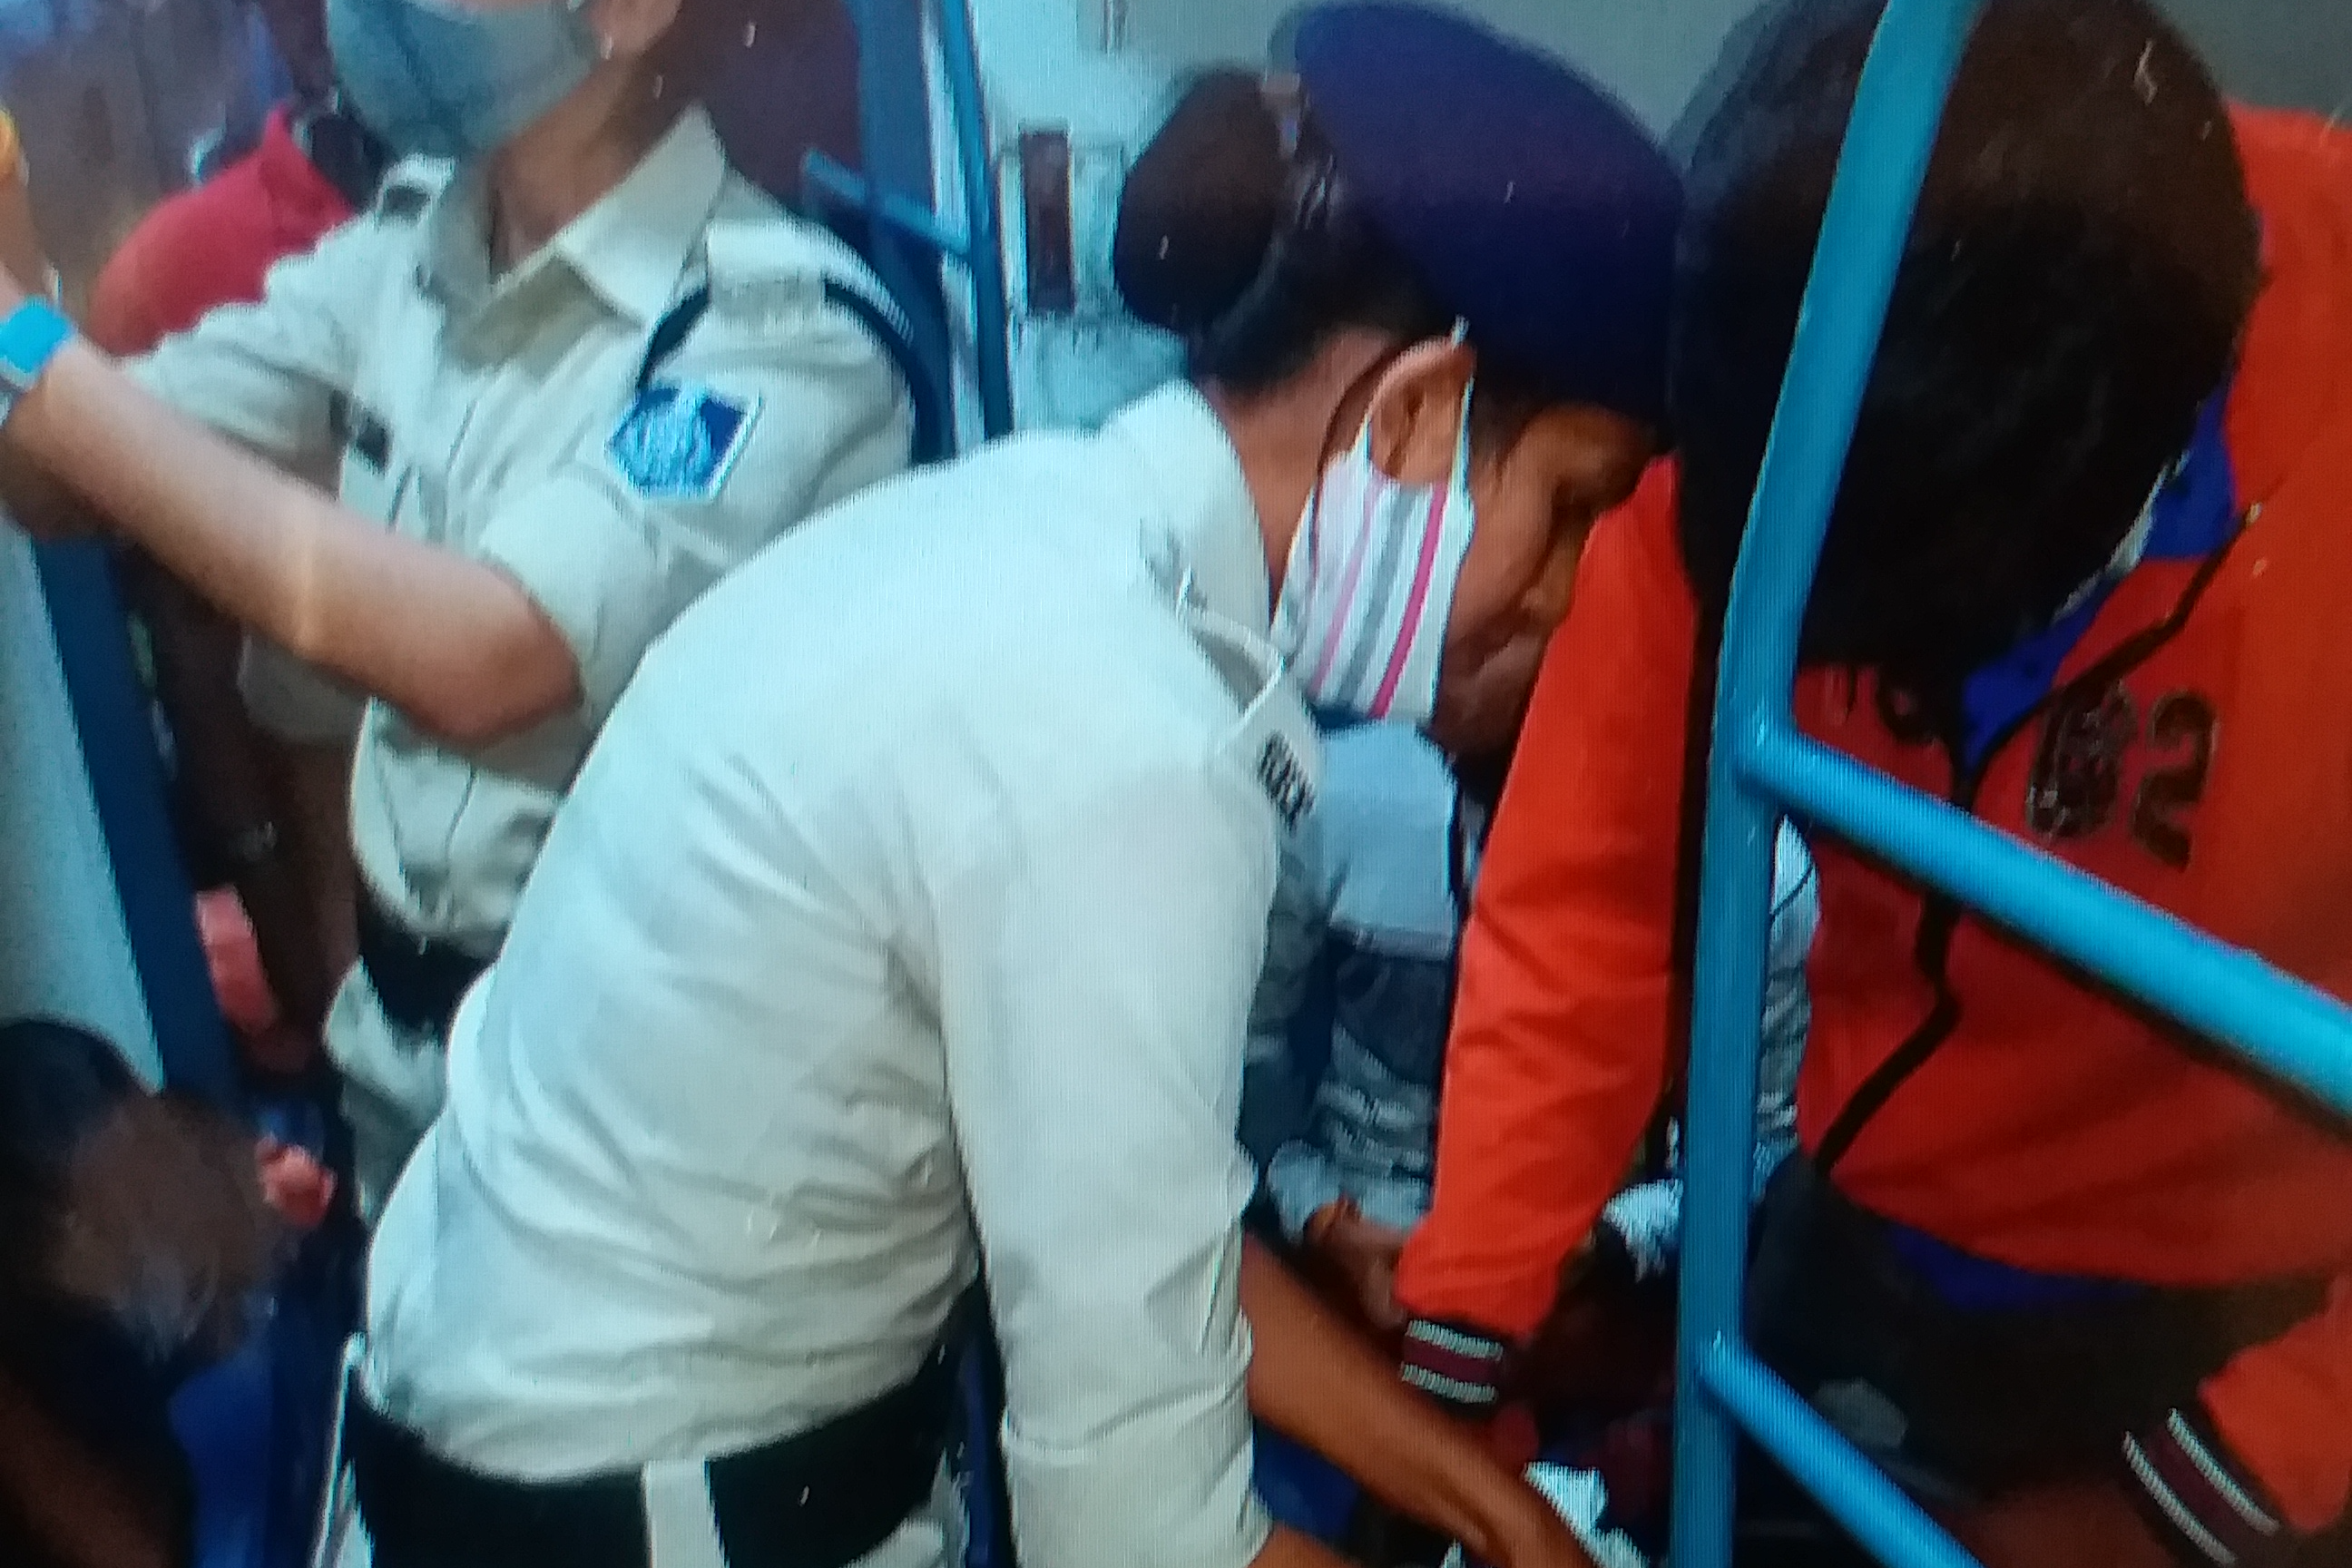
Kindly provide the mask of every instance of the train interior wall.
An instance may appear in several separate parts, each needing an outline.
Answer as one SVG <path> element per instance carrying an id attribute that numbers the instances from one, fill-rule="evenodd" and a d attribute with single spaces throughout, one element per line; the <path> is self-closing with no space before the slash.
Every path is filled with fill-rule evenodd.
<path id="1" fill-rule="evenodd" d="M 1175 85 L 1188 70 L 1216 62 L 1261 62 L 1293 0 L 973 0 L 1000 188 L 1004 199 L 1017 411 L 1023 425 L 1092 424 L 1177 365 L 1175 347 L 1121 315 L 1108 275 L 1109 237 L 1119 182 L 1135 152 L 1148 140 Z M 1502 28 L 1551 48 L 1594 74 L 1663 136 L 1675 136 L 1685 106 L 1756 5 L 1746 0 L 1471 0 L 1466 7 Z M 2352 110 L 2352 5 L 2337 0 L 2159 0 L 2212 61 L 2229 90 L 2251 101 L 2338 115 Z M 1076 285 L 1074 309 L 1033 310 L 1024 288 L 1029 275 L 1018 173 L 1023 133 L 1065 130 L 1071 150 L 1071 224 Z"/>

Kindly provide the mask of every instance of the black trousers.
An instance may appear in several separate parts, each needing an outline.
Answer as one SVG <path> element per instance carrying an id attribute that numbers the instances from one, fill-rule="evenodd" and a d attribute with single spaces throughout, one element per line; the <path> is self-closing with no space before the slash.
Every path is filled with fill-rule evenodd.
<path id="1" fill-rule="evenodd" d="M 2025 1487 L 2115 1474 L 2124 1436 L 2190 1403 L 2200 1384 L 2242 1350 L 2279 1336 L 2325 1304 L 2326 1280 L 2292 1280 L 2212 1290 L 2131 1289 L 2060 1306 L 1970 1313 L 1949 1306 L 1889 1242 L 1887 1224 L 1847 1201 L 1801 1155 L 1785 1163 L 1765 1198 L 1747 1307 L 1750 1339 L 1759 1354 L 1893 1476 L 1931 1501 L 1962 1503 Z"/>

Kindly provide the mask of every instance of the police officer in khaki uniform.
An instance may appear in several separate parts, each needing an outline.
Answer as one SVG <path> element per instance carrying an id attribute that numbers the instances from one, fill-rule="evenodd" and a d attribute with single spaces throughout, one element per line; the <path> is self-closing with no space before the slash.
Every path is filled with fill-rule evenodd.
<path id="1" fill-rule="evenodd" d="M 649 645 L 704 589 L 791 523 L 904 466 L 912 427 L 906 380 L 886 351 L 881 288 L 843 244 L 786 214 L 731 169 L 694 89 L 762 26 L 787 26 L 798 0 L 331 0 L 330 24 L 341 79 L 362 117 L 411 159 L 394 171 L 373 209 L 274 273 L 258 306 L 223 309 L 118 375 L 99 367 L 49 465 L 88 502 L 169 569 L 261 634 L 372 696 L 358 735 L 351 819 L 361 878 L 361 958 L 329 1014 L 326 1043 L 346 1077 L 362 1209 L 372 1215 L 442 1100 L 444 1030 L 464 986 L 496 952 L 549 823 L 600 725 Z M 185 427 L 168 407 L 295 471 L 340 461 L 339 504 L 270 475 Z M 46 515 L 33 483 L 8 493 L 28 521 Z"/>

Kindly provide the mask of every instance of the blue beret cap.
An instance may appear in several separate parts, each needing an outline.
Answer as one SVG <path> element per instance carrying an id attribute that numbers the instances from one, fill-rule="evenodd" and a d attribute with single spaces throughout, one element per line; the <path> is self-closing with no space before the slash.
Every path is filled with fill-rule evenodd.
<path id="1" fill-rule="evenodd" d="M 1335 152 L 1338 168 L 1381 233 L 1416 266 L 1439 302 L 1464 320 L 1482 360 L 1529 380 L 1552 401 L 1600 405 L 1662 427 L 1674 247 L 1681 204 L 1679 179 L 1657 143 L 1616 99 L 1562 64 L 1447 10 L 1400 3 L 1318 5 L 1296 18 L 1290 45 L 1310 116 Z"/>

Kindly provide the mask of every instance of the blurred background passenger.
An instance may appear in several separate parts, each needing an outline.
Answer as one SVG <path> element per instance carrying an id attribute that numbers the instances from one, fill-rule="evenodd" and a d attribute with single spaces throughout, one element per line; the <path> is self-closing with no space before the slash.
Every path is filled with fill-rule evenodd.
<path id="1" fill-rule="evenodd" d="M 199 1104 L 146 1091 L 109 1043 L 71 1026 L 35 1020 L 0 1024 L 0 1562 L 22 1568 L 175 1568 L 192 1553 L 195 1503 L 191 1471 L 167 1414 L 170 1396 L 191 1374 L 236 1350 L 264 1316 L 269 1290 L 299 1232 L 320 1218 L 327 1194 L 317 1169 Z"/>

